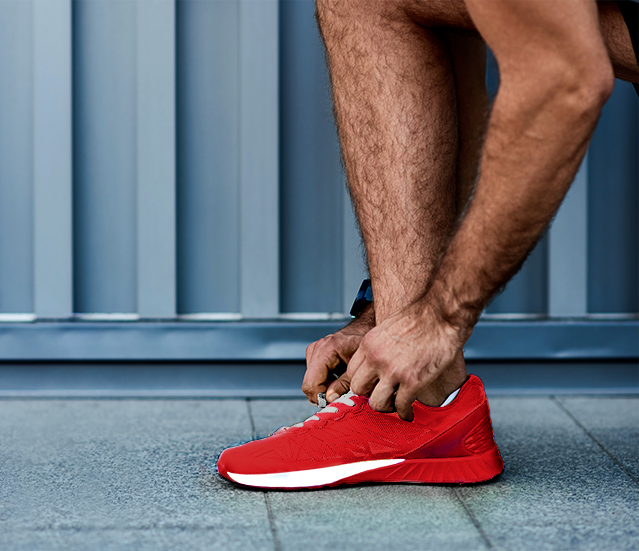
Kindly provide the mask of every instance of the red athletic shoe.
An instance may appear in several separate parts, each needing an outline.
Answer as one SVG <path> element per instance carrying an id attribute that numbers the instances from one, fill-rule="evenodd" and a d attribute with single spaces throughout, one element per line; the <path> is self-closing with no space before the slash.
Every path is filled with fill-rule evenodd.
<path id="1" fill-rule="evenodd" d="M 416 401 L 413 406 L 414 419 L 411 423 L 401 420 L 396 413 L 380 413 L 370 409 L 367 398 L 350 393 L 342 397 L 302 423 L 280 429 L 269 437 L 225 450 L 217 461 L 218 472 L 228 479 L 244 486 L 277 489 L 296 489 L 366 482 L 455 483 L 474 483 L 492 479 L 503 471 L 503 462 L 494 440 L 488 404 L 482 383 L 478 377 L 471 375 L 452 402 L 444 407 L 430 407 Z"/>

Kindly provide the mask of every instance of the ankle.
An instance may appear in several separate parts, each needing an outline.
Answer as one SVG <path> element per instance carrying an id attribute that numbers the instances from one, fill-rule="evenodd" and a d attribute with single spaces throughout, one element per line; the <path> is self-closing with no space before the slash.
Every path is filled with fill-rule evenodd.
<path id="1" fill-rule="evenodd" d="M 441 406 L 451 393 L 458 389 L 465 383 L 468 378 L 464 359 L 462 354 L 460 353 L 453 364 L 446 370 L 430 385 L 426 388 L 417 396 L 417 400 L 425 405 L 436 407 Z"/>

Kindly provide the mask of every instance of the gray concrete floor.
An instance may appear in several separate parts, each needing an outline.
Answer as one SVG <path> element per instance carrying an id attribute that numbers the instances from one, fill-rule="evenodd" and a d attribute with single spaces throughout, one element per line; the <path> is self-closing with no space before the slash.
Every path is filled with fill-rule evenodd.
<path id="1" fill-rule="evenodd" d="M 329 490 L 267 493 L 240 489 L 217 476 L 212 463 L 224 447 L 265 435 L 279 426 L 298 422 L 315 410 L 303 400 L 88 400 L 0 399 L 0 550 L 198 549 L 351 550 L 396 550 L 565 549 L 622 550 L 639 548 L 639 400 L 635 397 L 494 396 L 490 399 L 496 437 L 506 465 L 505 473 L 493 482 L 475 486 L 373 485 Z"/>

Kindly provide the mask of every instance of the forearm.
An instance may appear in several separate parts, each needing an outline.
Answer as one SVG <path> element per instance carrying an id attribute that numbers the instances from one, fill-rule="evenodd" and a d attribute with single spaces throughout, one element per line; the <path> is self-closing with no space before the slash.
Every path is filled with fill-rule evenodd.
<path id="1" fill-rule="evenodd" d="M 496 54 L 502 74 L 500 89 L 491 114 L 482 155 L 480 174 L 471 206 L 449 246 L 428 294 L 430 304 L 455 326 L 470 329 L 491 297 L 514 275 L 547 226 L 566 193 L 583 158 L 603 104 L 611 92 L 612 72 L 602 41 L 585 39 L 598 31 L 595 9 L 586 2 L 574 2 L 572 7 L 582 18 L 562 36 L 555 22 L 562 17 L 550 11 L 566 6 L 541 2 L 499 2 L 499 11 L 491 11 L 497 3 L 472 0 L 474 15 Z M 504 25 L 508 28 L 524 27 L 527 31 L 503 38 L 501 29 Z M 520 36 L 533 36 L 535 41 L 516 43 Z M 543 29 L 541 36 L 534 36 L 536 28 Z M 530 22 L 539 24 L 535 29 L 529 28 Z M 503 26 L 493 28 L 495 21 Z"/>
<path id="2" fill-rule="evenodd" d="M 457 326 L 472 327 L 489 300 L 515 273 L 536 243 L 558 208 L 582 160 L 597 119 L 599 108 L 595 103 L 587 108 L 570 108 L 573 99 L 560 96 L 536 103 L 516 101 L 516 89 L 511 95 L 507 89 L 496 101 L 485 143 L 480 177 L 471 207 L 450 245 L 431 289 L 435 299 L 439 302 L 443 315 Z"/>

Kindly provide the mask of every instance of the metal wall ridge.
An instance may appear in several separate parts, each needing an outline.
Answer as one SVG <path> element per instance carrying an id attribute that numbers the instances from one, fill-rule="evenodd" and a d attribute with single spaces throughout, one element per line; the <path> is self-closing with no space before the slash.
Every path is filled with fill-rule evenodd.
<path id="1" fill-rule="evenodd" d="M 231 361 L 277 360 L 282 361 L 304 361 L 307 344 L 339 329 L 343 325 L 334 321 L 320 322 L 266 321 L 222 322 L 57 322 L 10 323 L 0 324 L 0 361 Z M 519 321 L 480 321 L 465 348 L 466 357 L 470 360 L 623 359 L 639 359 L 639 320 L 523 320 Z"/>

